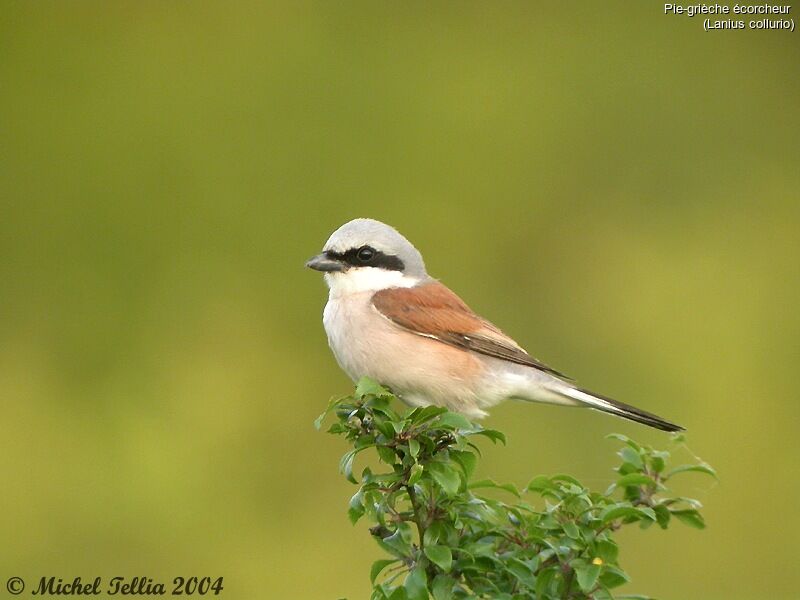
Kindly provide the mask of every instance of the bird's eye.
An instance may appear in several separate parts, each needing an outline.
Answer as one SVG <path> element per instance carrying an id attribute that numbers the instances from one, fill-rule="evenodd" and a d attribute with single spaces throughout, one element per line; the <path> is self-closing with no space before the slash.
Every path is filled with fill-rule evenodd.
<path id="1" fill-rule="evenodd" d="M 372 248 L 368 246 L 362 246 L 357 252 L 357 256 L 358 260 L 362 263 L 367 263 L 371 261 L 375 257 L 376 251 Z"/>

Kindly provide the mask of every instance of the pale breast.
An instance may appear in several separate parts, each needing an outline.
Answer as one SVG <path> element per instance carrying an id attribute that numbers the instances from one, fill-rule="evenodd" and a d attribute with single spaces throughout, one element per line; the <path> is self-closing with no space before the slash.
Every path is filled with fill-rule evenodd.
<path id="1" fill-rule="evenodd" d="M 331 297 L 325 307 L 323 315 L 323 322 L 329 344 L 340 367 L 354 380 L 369 374 L 370 351 L 374 345 L 370 340 L 375 334 L 374 330 L 375 324 L 371 322 L 368 310 L 368 294 L 355 294 L 344 297 Z"/>
<path id="2" fill-rule="evenodd" d="M 483 387 L 480 382 L 485 378 L 485 363 L 480 357 L 435 340 L 411 333 L 393 323 L 379 313 L 371 303 L 371 292 L 330 298 L 325 308 L 323 320 L 330 346 L 341 368 L 354 380 L 364 376 L 369 376 L 390 387 L 406 401 L 415 404 L 438 404 L 476 416 L 482 412 L 477 408 L 480 402 L 476 395 Z"/>

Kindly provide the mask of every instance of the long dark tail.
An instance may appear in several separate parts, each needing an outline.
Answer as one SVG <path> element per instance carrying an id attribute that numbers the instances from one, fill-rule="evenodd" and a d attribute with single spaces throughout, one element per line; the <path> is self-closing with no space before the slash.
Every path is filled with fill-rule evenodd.
<path id="1" fill-rule="evenodd" d="M 589 407 L 655 428 L 664 431 L 672 432 L 685 430 L 682 426 L 673 423 L 653 414 L 635 407 L 584 389 L 568 387 L 557 390 L 565 396 Z"/>

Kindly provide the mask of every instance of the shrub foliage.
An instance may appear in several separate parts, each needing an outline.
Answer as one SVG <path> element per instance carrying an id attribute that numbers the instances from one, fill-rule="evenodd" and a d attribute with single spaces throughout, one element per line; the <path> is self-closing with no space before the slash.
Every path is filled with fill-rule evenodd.
<path id="1" fill-rule="evenodd" d="M 621 445 L 616 481 L 604 492 L 591 491 L 570 475 L 536 476 L 523 489 L 485 479 L 472 479 L 480 452 L 475 443 L 479 437 L 505 444 L 505 436 L 440 407 L 413 408 L 399 414 L 392 408 L 393 394 L 373 381 L 362 378 L 352 396 L 333 400 L 316 425 L 332 412 L 337 417 L 328 432 L 344 436 L 353 447 L 341 458 L 340 470 L 348 480 L 360 486 L 349 502 L 348 516 L 354 524 L 364 517 L 371 523 L 369 531 L 387 557 L 374 562 L 370 575 L 373 587 L 371 600 L 443 600 L 469 598 L 516 600 L 647 598 L 643 596 L 613 596 L 613 590 L 630 579 L 620 565 L 614 534 L 624 526 L 635 524 L 644 529 L 655 524 L 664 530 L 676 520 L 700 530 L 705 527 L 698 500 L 673 495 L 667 487 L 678 474 L 695 471 L 716 477 L 711 466 L 701 462 L 668 468 L 669 453 L 636 443 L 624 435 L 608 436 Z M 354 474 L 355 457 L 366 450 L 377 454 L 381 468 L 364 468 L 358 481 Z M 672 440 L 680 444 L 682 437 L 675 435 Z"/>

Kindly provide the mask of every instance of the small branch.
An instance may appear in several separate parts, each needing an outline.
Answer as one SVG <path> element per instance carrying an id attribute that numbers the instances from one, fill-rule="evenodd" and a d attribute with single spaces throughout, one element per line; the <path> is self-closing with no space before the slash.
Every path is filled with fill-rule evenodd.
<path id="1" fill-rule="evenodd" d="M 424 550 L 424 536 L 426 528 L 421 513 L 421 508 L 418 497 L 413 485 L 405 485 L 413 510 L 413 520 L 417 526 L 419 541 L 419 546 L 421 551 Z"/>

